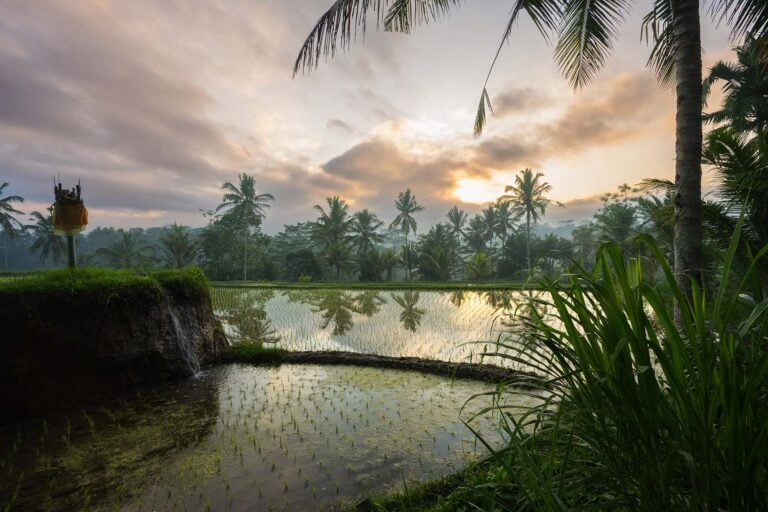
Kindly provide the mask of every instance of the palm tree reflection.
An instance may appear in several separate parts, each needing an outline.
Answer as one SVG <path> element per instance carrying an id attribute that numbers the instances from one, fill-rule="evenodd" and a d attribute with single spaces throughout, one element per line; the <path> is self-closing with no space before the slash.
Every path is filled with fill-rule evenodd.
<path id="1" fill-rule="evenodd" d="M 419 292 L 409 291 L 404 291 L 401 296 L 391 294 L 394 301 L 404 309 L 400 314 L 400 320 L 404 327 L 410 331 L 415 332 L 418 325 L 420 325 L 422 317 L 426 311 L 423 309 L 416 307 L 420 297 Z"/>

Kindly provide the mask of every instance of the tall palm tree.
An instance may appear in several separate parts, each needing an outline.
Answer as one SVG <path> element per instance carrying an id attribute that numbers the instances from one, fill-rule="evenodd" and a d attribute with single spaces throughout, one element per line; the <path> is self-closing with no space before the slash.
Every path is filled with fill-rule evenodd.
<path id="1" fill-rule="evenodd" d="M 496 235 L 500 238 L 502 247 L 504 246 L 508 237 L 510 230 L 514 227 L 515 215 L 509 201 L 498 201 L 495 207 L 496 211 Z"/>
<path id="2" fill-rule="evenodd" d="M 412 231 L 415 235 L 417 228 L 417 223 L 413 215 L 424 210 L 424 207 L 418 204 L 415 195 L 412 195 L 410 187 L 404 191 L 399 193 L 398 197 L 395 203 L 396 208 L 399 213 L 389 226 L 391 228 L 398 228 L 402 230 L 405 236 L 405 240 L 404 247 L 408 247 L 408 234 Z M 408 267 L 408 278 L 410 281 L 411 275 L 410 268 Z"/>
<path id="3" fill-rule="evenodd" d="M 265 215 L 265 209 L 269 207 L 268 201 L 274 201 L 274 197 L 270 193 L 257 194 L 254 177 L 243 173 L 238 176 L 239 182 L 237 186 L 229 182 L 225 182 L 221 188 L 227 192 L 223 195 L 222 203 L 216 208 L 217 212 L 224 210 L 226 214 L 234 216 L 241 224 L 243 231 L 243 280 L 247 280 L 248 260 L 248 248 L 252 228 L 259 227 Z"/>
<path id="4" fill-rule="evenodd" d="M 353 220 L 350 226 L 351 238 L 359 256 L 373 249 L 375 244 L 381 243 L 384 236 L 377 232 L 383 225 L 384 223 L 378 219 L 377 215 L 367 209 L 363 209 L 353 215 Z"/>
<path id="5" fill-rule="evenodd" d="M 349 215 L 349 205 L 337 196 L 326 198 L 327 211 L 320 205 L 313 206 L 321 214 L 311 227 L 311 235 L 315 244 L 321 246 L 325 257 L 331 267 L 335 267 L 337 280 L 340 278 L 341 270 L 348 265 L 350 258 L 348 243 L 349 233 L 353 220 Z"/>
<path id="6" fill-rule="evenodd" d="M 5 182 L 0 185 L 0 229 L 7 239 L 11 239 L 15 237 L 17 230 L 20 230 L 23 226 L 13 215 L 21 215 L 24 213 L 16 209 L 10 204 L 16 202 L 20 203 L 25 201 L 22 197 L 16 195 L 3 197 L 3 191 L 9 184 Z M 6 240 L 4 255 L 4 268 L 8 267 L 8 244 Z"/>
<path id="7" fill-rule="evenodd" d="M 654 43 L 648 62 L 662 82 L 670 85 L 674 82 L 677 100 L 676 131 L 675 270 L 681 288 L 689 294 L 692 280 L 701 281 L 702 255 L 701 159 L 702 151 L 702 56 L 700 16 L 701 0 L 654 0 L 653 9 L 644 17 L 643 30 L 646 41 Z M 508 41 L 520 13 L 526 13 L 546 39 L 556 38 L 555 57 L 563 74 L 574 88 L 584 87 L 595 77 L 612 53 L 618 30 L 633 3 L 628 0 L 519 0 L 514 3 L 480 95 L 475 123 L 475 135 L 482 133 L 486 120 L 486 106 L 491 107 L 487 84 L 502 47 Z M 294 65 L 294 73 L 316 67 L 322 59 L 349 45 L 359 31 L 364 33 L 371 11 L 377 25 L 389 30 L 409 33 L 412 27 L 442 17 L 461 4 L 461 0 L 423 0 L 416 2 L 401 0 L 336 0 L 315 25 L 300 50 Z M 765 0 L 713 0 L 710 9 L 713 15 L 731 25 L 733 38 L 745 35 L 760 38 L 768 35 L 768 10 Z"/>
<path id="8" fill-rule="evenodd" d="M 199 247 L 188 228 L 175 222 L 164 229 L 164 233 L 160 238 L 160 244 L 165 254 L 166 263 L 173 268 L 181 268 L 193 263 L 199 252 Z"/>
<path id="9" fill-rule="evenodd" d="M 513 211 L 518 218 L 525 218 L 527 265 L 529 273 L 532 267 L 530 238 L 531 234 L 531 229 L 544 213 L 547 207 L 551 204 L 551 200 L 543 196 L 552 189 L 549 184 L 541 180 L 544 175 L 538 172 L 534 175 L 531 169 L 526 168 L 515 177 L 515 185 L 505 186 L 505 194 L 498 199 L 502 202 L 509 202 Z"/>
<path id="10" fill-rule="evenodd" d="M 30 248 L 31 253 L 40 252 L 40 262 L 44 264 L 50 255 L 55 265 L 59 263 L 66 253 L 67 249 L 63 238 L 54 234 L 53 221 L 50 208 L 46 216 L 37 211 L 31 212 L 31 219 L 35 224 L 24 226 L 32 232 L 34 240 Z"/>

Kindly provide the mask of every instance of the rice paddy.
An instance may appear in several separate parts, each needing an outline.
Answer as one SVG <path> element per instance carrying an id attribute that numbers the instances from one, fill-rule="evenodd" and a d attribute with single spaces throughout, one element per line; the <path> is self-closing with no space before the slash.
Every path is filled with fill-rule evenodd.
<path id="1" fill-rule="evenodd" d="M 223 322 L 231 340 L 238 342 L 272 343 L 281 348 L 297 351 L 345 351 L 392 356 L 407 356 L 448 361 L 490 362 L 510 366 L 509 361 L 482 359 L 479 354 L 489 349 L 501 337 L 509 334 L 509 323 L 525 292 L 505 290 L 465 291 L 395 291 L 373 290 L 359 291 L 328 289 L 305 290 L 213 287 L 211 291 L 214 309 Z"/>
<path id="2" fill-rule="evenodd" d="M 404 481 L 411 483 L 453 472 L 484 451 L 461 421 L 488 404 L 483 398 L 472 401 L 460 412 L 468 397 L 487 390 L 487 384 L 398 371 L 359 367 L 286 365 L 275 368 L 229 365 L 212 368 L 198 378 L 154 387 L 132 398 L 104 406 L 0 429 L 0 511 L 35 510 L 58 511 L 96 510 L 147 511 L 160 510 L 325 510 L 342 500 L 353 501 L 372 493 L 402 488 Z M 490 438 L 499 437 L 492 417 L 480 416 L 471 424 Z"/>

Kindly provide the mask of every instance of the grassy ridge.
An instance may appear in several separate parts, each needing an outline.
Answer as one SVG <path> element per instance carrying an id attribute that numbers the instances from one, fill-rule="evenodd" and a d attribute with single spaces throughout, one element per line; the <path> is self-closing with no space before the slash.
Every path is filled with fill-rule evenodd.
<path id="1" fill-rule="evenodd" d="M 36 303 L 41 297 L 65 297 L 79 300 L 85 304 L 105 304 L 114 299 L 127 300 L 140 300 L 157 298 L 165 291 L 184 297 L 208 292 L 208 284 L 201 270 L 195 267 L 176 270 L 163 270 L 146 273 L 140 273 L 128 270 L 122 270 L 87 268 L 74 270 L 64 269 L 48 270 L 11 278 L 0 279 L 0 304 L 11 301 Z"/>

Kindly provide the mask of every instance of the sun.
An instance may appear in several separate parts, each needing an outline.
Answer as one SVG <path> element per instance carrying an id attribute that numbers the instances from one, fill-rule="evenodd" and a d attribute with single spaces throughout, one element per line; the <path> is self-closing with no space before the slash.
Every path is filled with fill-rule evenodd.
<path id="1" fill-rule="evenodd" d="M 453 196 L 465 203 L 483 204 L 494 201 L 501 193 L 498 185 L 489 180 L 473 178 L 462 178 L 457 181 L 456 187 L 453 191 Z"/>

